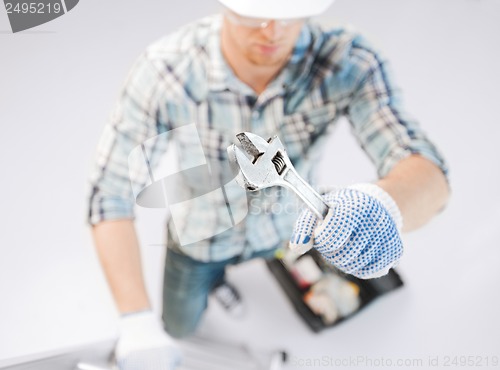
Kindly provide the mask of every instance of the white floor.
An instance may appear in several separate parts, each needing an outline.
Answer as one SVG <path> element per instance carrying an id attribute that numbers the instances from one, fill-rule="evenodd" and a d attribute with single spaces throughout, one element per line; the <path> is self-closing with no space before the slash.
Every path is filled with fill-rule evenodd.
<path id="1" fill-rule="evenodd" d="M 453 196 L 447 209 L 425 228 L 405 236 L 405 254 L 399 268 L 406 287 L 377 300 L 357 316 L 331 330 L 315 334 L 302 322 L 261 260 L 253 261 L 229 270 L 229 278 L 240 288 L 249 314 L 242 322 L 233 320 L 212 303 L 200 327 L 200 335 L 270 350 L 285 349 L 290 355 L 289 369 L 370 368 L 496 368 L 500 357 L 500 297 L 497 290 L 500 282 L 500 191 L 498 96 L 500 55 L 496 45 L 500 44 L 499 2 L 492 0 L 414 0 L 403 2 L 396 0 L 338 0 L 322 21 L 349 22 L 371 36 L 391 60 L 410 109 L 418 118 L 450 162 Z M 1 206 L 0 266 L 0 364 L 12 358 L 113 338 L 116 334 L 116 312 L 85 225 L 85 185 L 88 165 L 105 119 L 132 62 L 149 42 L 191 19 L 216 11 L 215 1 L 187 0 L 173 9 L 169 3 L 145 0 L 140 3 L 86 0 L 59 19 L 25 33 L 11 35 L 6 14 L 0 10 L 0 122 Z M 353 141 L 345 122 L 336 131 L 322 165 L 324 183 L 343 184 L 374 179 L 374 169 Z M 161 266 L 163 257 L 162 228 L 165 210 L 138 210 L 138 222 L 148 285 L 156 311 L 160 309 Z M 349 164 L 342 160 L 349 152 Z"/>

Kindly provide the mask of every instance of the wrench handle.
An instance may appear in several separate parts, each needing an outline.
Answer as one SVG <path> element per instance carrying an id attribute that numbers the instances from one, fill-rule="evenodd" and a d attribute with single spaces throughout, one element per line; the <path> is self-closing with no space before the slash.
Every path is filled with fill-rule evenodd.
<path id="1" fill-rule="evenodd" d="M 329 206 L 325 203 L 320 194 L 311 187 L 295 170 L 293 167 L 288 167 L 282 177 L 284 181 L 284 185 L 286 186 L 295 192 L 309 208 L 312 211 L 322 220 L 328 214 Z"/>

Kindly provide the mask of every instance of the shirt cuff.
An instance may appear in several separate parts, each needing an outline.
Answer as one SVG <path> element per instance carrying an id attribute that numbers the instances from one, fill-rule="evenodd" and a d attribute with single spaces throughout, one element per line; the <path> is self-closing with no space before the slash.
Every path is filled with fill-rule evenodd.
<path id="1" fill-rule="evenodd" d="M 134 219 L 135 217 L 133 205 L 128 202 L 123 200 L 111 199 L 102 199 L 98 200 L 94 199 L 94 204 L 90 206 L 87 221 L 90 225 L 94 225 L 104 221 L 112 220 L 125 219 Z"/>

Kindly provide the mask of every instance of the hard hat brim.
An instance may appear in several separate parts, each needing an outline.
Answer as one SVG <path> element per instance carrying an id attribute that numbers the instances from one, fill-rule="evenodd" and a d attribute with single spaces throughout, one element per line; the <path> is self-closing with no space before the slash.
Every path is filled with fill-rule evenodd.
<path id="1" fill-rule="evenodd" d="M 253 0 L 217 0 L 227 8 L 236 13 L 243 16 L 255 18 L 272 19 L 283 19 L 306 18 L 318 15 L 324 12 L 334 1 L 334 0 Z"/>

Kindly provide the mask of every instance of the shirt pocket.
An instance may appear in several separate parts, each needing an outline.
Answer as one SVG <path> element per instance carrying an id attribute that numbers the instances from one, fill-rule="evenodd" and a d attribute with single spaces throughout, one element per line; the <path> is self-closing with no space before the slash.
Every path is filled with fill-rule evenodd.
<path id="1" fill-rule="evenodd" d="M 284 116 L 280 132 L 282 141 L 292 162 L 307 156 L 311 147 L 317 140 L 321 136 L 325 134 L 328 127 L 335 120 L 337 111 L 335 103 L 331 102 L 320 107 L 308 110 L 296 112 L 290 115 Z"/>

